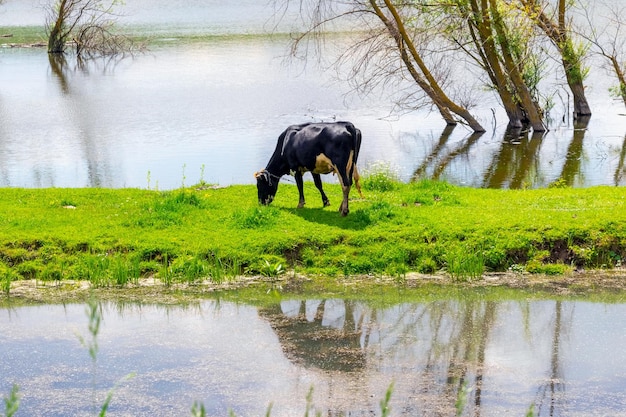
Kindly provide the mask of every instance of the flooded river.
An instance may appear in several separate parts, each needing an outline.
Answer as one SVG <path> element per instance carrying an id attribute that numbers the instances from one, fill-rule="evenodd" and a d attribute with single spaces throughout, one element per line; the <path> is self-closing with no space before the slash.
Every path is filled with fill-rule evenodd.
<path id="1" fill-rule="evenodd" d="M 209 416 L 227 416 L 230 409 L 238 416 L 261 416 L 272 403 L 272 416 L 292 417 L 306 414 L 308 392 L 313 388 L 311 408 L 325 416 L 361 416 L 380 415 L 380 402 L 392 382 L 391 416 L 454 416 L 457 399 L 463 397 L 463 415 L 498 416 L 524 416 L 532 405 L 537 416 L 626 416 L 626 333 L 617 330 L 626 327 L 626 305 L 560 300 L 489 301 L 475 295 L 467 299 L 445 299 L 375 307 L 364 302 L 339 300 L 287 300 L 267 308 L 207 300 L 186 307 L 101 303 L 102 323 L 97 339 L 99 349 L 95 366 L 78 336 L 90 342 L 85 305 L 76 304 L 23 307 L 0 310 L 0 388 L 8 393 L 12 384 L 18 384 L 21 394 L 20 415 L 41 416 L 94 415 L 93 408 L 102 403 L 107 392 L 114 387 L 109 416 L 188 416 L 194 401 L 202 402 Z"/>
<path id="2" fill-rule="evenodd" d="M 461 126 L 448 131 L 438 115 L 425 110 L 394 114 L 394 95 L 382 89 L 365 98 L 352 93 L 348 82 L 336 81 L 334 69 L 299 62 L 285 63 L 289 37 L 267 32 L 289 32 L 297 20 L 288 13 L 277 27 L 273 9 L 264 0 L 230 1 L 159 1 L 135 0 L 125 2 L 120 22 L 155 38 L 150 52 L 116 62 L 93 62 L 80 69 L 68 54 L 64 63 L 50 62 L 44 48 L 0 48 L 0 186 L 27 187 L 129 187 L 171 189 L 204 181 L 224 185 L 254 183 L 252 173 L 265 166 L 280 134 L 288 124 L 312 121 L 352 120 L 364 133 L 360 163 L 363 172 L 381 163 L 393 169 L 404 182 L 414 177 L 436 178 L 467 186 L 503 188 L 544 187 L 559 179 L 572 186 L 619 185 L 626 183 L 624 168 L 626 133 L 623 104 L 607 95 L 613 81 L 602 68 L 592 66 L 588 94 L 594 114 L 589 121 L 575 125 L 562 116 L 567 109 L 567 92 L 555 82 L 551 129 L 547 134 L 512 138 L 505 137 L 506 118 L 494 97 L 483 92 L 475 112 L 490 132 L 477 137 Z M 8 1 L 0 7 L 0 29 L 10 34 L 12 25 L 39 25 L 44 18 L 40 0 Z M 202 42 L 183 42 L 178 38 L 190 35 L 206 36 Z M 331 50 L 325 52 L 324 62 L 333 62 Z M 332 42 L 350 42 L 340 37 Z"/>

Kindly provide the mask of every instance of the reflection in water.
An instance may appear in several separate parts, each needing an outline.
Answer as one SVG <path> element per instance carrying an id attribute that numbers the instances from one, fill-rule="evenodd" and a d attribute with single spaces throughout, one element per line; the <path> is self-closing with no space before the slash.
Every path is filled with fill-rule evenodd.
<path id="1" fill-rule="evenodd" d="M 626 334 L 620 330 L 626 325 L 626 304 L 597 304 L 564 300 L 494 301 L 471 295 L 466 299 L 442 299 L 377 307 L 356 300 L 290 300 L 274 306 L 258 308 L 217 301 L 204 301 L 192 306 L 160 306 L 104 303 L 96 371 L 76 335 L 88 331 L 84 305 L 22 307 L 0 310 L 0 392 L 7 392 L 15 382 L 23 396 L 19 411 L 25 415 L 57 416 L 84 414 L 130 371 L 137 375 L 117 387 L 109 411 L 114 415 L 187 415 L 195 400 L 204 402 L 208 415 L 227 415 L 230 408 L 237 415 L 264 415 L 268 403 L 273 402 L 272 417 L 302 415 L 309 387 L 314 386 L 313 405 L 326 416 L 379 415 L 379 402 L 391 382 L 395 383 L 391 402 L 392 416 L 454 416 L 457 399 L 464 397 L 463 416 L 523 416 L 532 405 L 537 416 L 626 415 L 626 352 Z M 86 395 L 84 390 L 93 390 L 95 395 Z"/>
<path id="2" fill-rule="evenodd" d="M 595 401 L 588 393 L 604 389 L 594 385 L 610 375 L 585 379 L 594 369 L 584 369 L 588 361 L 603 361 L 598 352 L 589 352 L 576 346 L 578 333 L 591 337 L 578 328 L 573 303 L 559 301 L 540 303 L 525 302 L 517 304 L 474 299 L 465 301 L 445 300 L 422 304 L 400 305 L 381 310 L 350 300 L 289 301 L 273 307 L 261 309 L 260 313 L 270 324 L 278 336 L 285 355 L 299 366 L 321 370 L 332 375 L 333 379 L 365 379 L 394 380 L 395 386 L 394 398 L 401 403 L 402 415 L 453 415 L 458 398 L 465 398 L 463 415 L 523 415 L 532 406 L 537 416 L 548 416 L 597 414 L 597 408 L 618 411 L 626 404 L 625 397 L 610 405 Z M 332 405 L 341 395 L 331 390 L 327 394 Z M 328 408 L 328 415 L 340 415 L 336 405 Z M 612 381 L 625 388 L 626 378 Z M 619 362 L 625 362 L 626 356 L 619 353 Z M 582 370 L 577 368 L 577 360 L 584 364 Z M 367 391 L 358 391 L 357 395 L 368 396 Z M 566 390 L 568 377 L 572 386 Z M 611 342 L 612 349 L 622 350 Z"/>
<path id="3" fill-rule="evenodd" d="M 575 121 L 572 141 L 571 141 L 567 150 L 567 155 L 564 166 L 563 166 L 561 175 L 559 178 L 563 180 L 567 186 L 579 185 L 574 182 L 578 176 L 579 179 L 578 184 L 584 184 L 584 178 L 580 178 L 583 173 L 581 167 L 583 156 L 583 141 L 590 118 L 588 117 L 582 117 Z"/>
<path id="4" fill-rule="evenodd" d="M 65 115 L 64 122 L 70 125 L 74 125 L 79 142 L 79 148 L 82 153 L 86 166 L 87 182 L 86 186 L 93 187 L 101 187 L 110 182 L 111 173 L 108 165 L 107 158 L 100 155 L 100 147 L 98 142 L 97 128 L 94 122 L 97 118 L 98 114 L 92 114 L 92 107 L 79 88 L 73 88 L 71 78 L 74 74 L 89 77 L 89 71 L 101 65 L 102 71 L 105 75 L 109 65 L 115 66 L 115 57 L 108 57 L 86 61 L 80 59 L 76 60 L 75 67 L 71 69 L 64 54 L 48 54 L 50 66 L 53 77 L 57 80 L 63 98 L 59 103 L 61 113 Z"/>
<path id="5" fill-rule="evenodd" d="M 102 61 L 78 64 L 73 57 L 57 60 L 38 50 L 0 50 L 0 79 L 6 80 L 0 93 L 0 186 L 64 186 L 146 187 L 148 177 L 162 189 L 178 188 L 184 175 L 192 182 L 199 180 L 202 172 L 205 181 L 224 185 L 254 182 L 251 173 L 264 165 L 279 133 L 289 124 L 309 121 L 352 120 L 365 133 L 360 162 L 365 172 L 369 165 L 383 162 L 398 170 L 401 180 L 428 177 L 476 187 L 544 187 L 559 179 L 577 186 L 604 184 L 622 185 L 626 180 L 619 169 L 624 160 L 623 124 L 616 105 L 597 111 L 585 126 L 554 126 L 543 137 L 524 134 L 512 138 L 496 126 L 492 134 L 471 135 L 461 125 L 454 129 L 444 126 L 436 115 L 417 112 L 388 120 L 391 102 L 348 95 L 347 86 L 332 83 L 327 72 L 315 67 L 284 66 L 280 57 L 286 53 L 286 40 L 252 36 L 240 38 L 217 38 L 207 42 L 156 47 L 154 51 L 116 63 Z M 605 102 L 604 96 L 589 96 L 595 106 Z M 492 104 L 486 96 L 485 111 Z"/>
<path id="6" fill-rule="evenodd" d="M 497 157 L 486 172 L 484 178 L 483 186 L 490 188 L 510 188 L 517 189 L 526 187 L 533 184 L 538 173 L 537 161 L 543 135 L 543 132 L 531 134 L 527 131 L 518 133 L 506 132 L 503 140 L 502 147 Z"/>

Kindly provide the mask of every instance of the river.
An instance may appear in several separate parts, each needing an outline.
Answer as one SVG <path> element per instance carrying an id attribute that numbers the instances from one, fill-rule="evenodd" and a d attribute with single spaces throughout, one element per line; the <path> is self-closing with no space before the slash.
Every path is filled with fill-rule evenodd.
<path id="1" fill-rule="evenodd" d="M 532 405 L 536 416 L 626 416 L 626 335 L 621 331 L 626 325 L 626 305 L 567 300 L 530 299 L 493 301 L 476 296 L 463 299 L 441 297 L 434 301 L 416 301 L 375 307 L 365 302 L 336 299 L 287 299 L 265 308 L 210 299 L 186 306 L 165 306 L 107 302 L 99 305 L 103 320 L 97 338 L 98 352 L 95 364 L 78 337 L 91 344 L 85 304 L 49 305 L 0 309 L 0 386 L 7 394 L 12 384 L 20 386 L 20 415 L 41 416 L 94 415 L 111 388 L 113 393 L 108 416 L 188 416 L 195 401 L 204 404 L 208 416 L 226 416 L 231 409 L 237 416 L 261 416 L 271 403 L 271 415 L 290 417 L 306 414 L 308 392 L 313 389 L 310 408 L 327 416 L 359 416 L 380 415 L 380 402 L 392 383 L 391 416 L 453 416 L 460 391 L 465 393 L 463 415 L 500 416 L 524 416 Z"/>
<path id="2" fill-rule="evenodd" d="M 588 94 L 594 114 L 588 123 L 575 125 L 559 114 L 566 109 L 566 91 L 557 87 L 551 129 L 547 134 L 509 138 L 505 134 L 506 119 L 493 97 L 486 94 L 476 112 L 482 123 L 490 128 L 489 133 L 477 137 L 461 126 L 449 132 L 438 115 L 425 109 L 408 113 L 394 113 L 394 102 L 382 90 L 365 97 L 355 94 L 345 82 L 337 81 L 333 70 L 323 66 L 284 61 L 288 50 L 288 37 L 268 34 L 290 31 L 294 23 L 289 13 L 279 23 L 272 17 L 275 10 L 264 1 L 229 2 L 165 1 L 128 0 L 119 22 L 153 36 L 153 45 L 149 52 L 116 62 L 97 61 L 80 68 L 69 55 L 63 65 L 50 62 L 44 48 L 0 48 L 0 186 L 21 187 L 129 187 L 171 189 L 204 181 L 222 185 L 254 183 L 253 173 L 266 165 L 279 134 L 290 124 L 312 121 L 352 120 L 363 132 L 364 142 L 359 164 L 365 173 L 384 167 L 406 182 L 415 177 L 437 178 L 465 186 L 503 188 L 544 187 L 559 179 L 572 186 L 624 185 L 624 105 L 608 96 L 607 91 L 612 82 L 603 69 L 592 66 Z M 45 18 L 39 0 L 8 1 L 0 7 L 0 30 L 9 33 L 14 25 L 40 25 Z M 195 34 L 205 36 L 204 41 L 188 42 L 179 38 Z"/>

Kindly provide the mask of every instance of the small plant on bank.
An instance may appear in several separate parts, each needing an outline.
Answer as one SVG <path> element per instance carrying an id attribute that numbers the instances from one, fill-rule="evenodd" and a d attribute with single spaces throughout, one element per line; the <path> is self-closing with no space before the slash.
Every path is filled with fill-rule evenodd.
<path id="1" fill-rule="evenodd" d="M 14 384 L 8 397 L 4 397 L 5 410 L 4 417 L 13 417 L 17 412 L 19 408 L 19 389 L 18 385 Z"/>
<path id="2" fill-rule="evenodd" d="M 455 249 L 451 249 L 445 256 L 447 272 L 456 281 L 467 281 L 480 278 L 484 272 L 484 257 L 483 252 L 481 249 L 469 247 L 466 244 Z"/>
<path id="3" fill-rule="evenodd" d="M 1 292 L 5 294 L 8 297 L 10 293 L 11 285 L 12 281 L 19 278 L 16 272 L 15 272 L 10 268 L 5 265 L 0 261 L 0 288 Z"/>
<path id="4" fill-rule="evenodd" d="M 258 274 L 270 278 L 275 278 L 285 273 L 286 271 L 284 267 L 284 259 L 277 256 L 269 255 L 265 255 L 253 263 L 247 268 L 246 272 L 249 274 Z"/>
<path id="5" fill-rule="evenodd" d="M 398 175 L 388 164 L 377 164 L 369 167 L 363 178 L 363 188 L 369 191 L 388 192 L 397 189 L 400 180 Z"/>

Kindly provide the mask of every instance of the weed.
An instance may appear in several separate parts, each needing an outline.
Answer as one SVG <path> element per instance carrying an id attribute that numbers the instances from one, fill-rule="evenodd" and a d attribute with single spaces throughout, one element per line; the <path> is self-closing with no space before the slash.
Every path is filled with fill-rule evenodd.
<path id="1" fill-rule="evenodd" d="M 0 262 L 0 291 L 4 293 L 8 297 L 10 293 L 11 285 L 12 281 L 17 279 L 18 277 L 17 273 L 7 266 L 4 263 Z"/>
<path id="2" fill-rule="evenodd" d="M 206 412 L 204 404 L 200 402 L 196 401 L 195 401 L 192 407 L 191 412 L 191 416 L 194 417 L 206 417 Z"/>
<path id="3" fill-rule="evenodd" d="M 163 262 L 161 265 L 159 272 L 159 276 L 166 287 L 170 287 L 172 285 L 173 281 L 174 274 L 171 266 L 169 262 L 169 257 L 167 253 L 164 256 Z"/>
<path id="4" fill-rule="evenodd" d="M 369 167 L 368 172 L 364 175 L 363 182 L 363 188 L 369 191 L 388 192 L 397 189 L 400 183 L 399 176 L 390 166 L 381 164 Z"/>
<path id="5" fill-rule="evenodd" d="M 483 251 L 478 248 L 474 248 L 463 245 L 446 253 L 445 258 L 447 267 L 447 271 L 454 280 L 459 281 L 466 281 L 482 277 L 484 270 L 484 260 Z"/>
<path id="6" fill-rule="evenodd" d="M 277 262 L 271 263 L 268 259 L 263 260 L 259 271 L 263 276 L 270 277 L 277 277 L 285 272 L 284 268 L 281 262 Z"/>
<path id="7" fill-rule="evenodd" d="M 394 385 L 393 382 L 392 382 L 386 391 L 384 399 L 380 401 L 381 413 L 381 417 L 388 417 L 391 411 L 391 409 L 389 405 L 391 398 L 393 390 Z"/>
<path id="8" fill-rule="evenodd" d="M 468 395 L 471 393 L 472 389 L 468 386 L 467 381 L 464 381 L 461 386 L 457 394 L 457 398 L 455 403 L 456 415 L 457 417 L 462 415 L 466 404 L 467 404 Z"/>
<path id="9" fill-rule="evenodd" d="M 5 412 L 4 417 L 13 417 L 17 412 L 19 408 L 19 389 L 18 385 L 14 384 L 8 397 L 4 397 L 5 408 Z"/>
<path id="10" fill-rule="evenodd" d="M 526 271 L 530 273 L 536 274 L 555 275 L 562 275 L 571 270 L 571 267 L 563 264 L 545 264 L 541 262 L 536 260 L 531 260 L 526 266 Z"/>
<path id="11" fill-rule="evenodd" d="M 424 274 L 432 274 L 436 272 L 438 268 L 436 263 L 433 259 L 429 257 L 421 258 L 416 267 L 417 272 Z"/>

